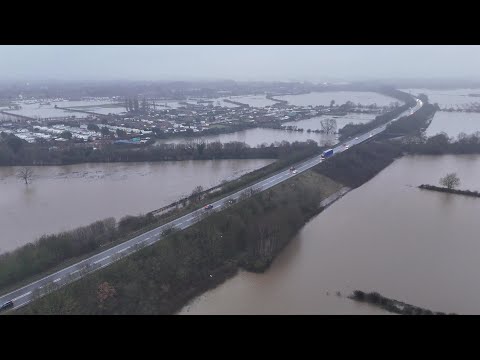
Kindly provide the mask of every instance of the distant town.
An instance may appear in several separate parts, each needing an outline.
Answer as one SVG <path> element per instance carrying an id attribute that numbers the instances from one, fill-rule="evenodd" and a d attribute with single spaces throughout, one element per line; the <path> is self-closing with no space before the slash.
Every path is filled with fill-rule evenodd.
<path id="1" fill-rule="evenodd" d="M 241 102 L 242 98 L 233 91 L 220 90 L 213 94 L 207 92 L 201 97 L 188 97 L 189 93 L 165 98 L 152 98 L 142 94 L 131 96 L 54 98 L 42 97 L 37 94 L 27 95 L 19 94 L 14 98 L 3 99 L 0 106 L 0 132 L 11 134 L 30 143 L 49 145 L 51 150 L 66 146 L 90 146 L 95 149 L 105 145 L 118 144 L 128 144 L 132 145 L 153 144 L 156 139 L 166 139 L 176 137 L 196 137 L 204 135 L 226 133 L 257 127 L 266 127 L 293 131 L 326 132 L 323 128 L 305 129 L 282 125 L 282 123 L 296 121 L 322 115 L 341 116 L 350 113 L 379 114 L 399 105 L 399 101 L 382 107 L 375 104 L 363 105 L 347 101 L 343 104 L 336 104 L 333 100 L 329 105 L 307 106 L 296 106 L 276 98 L 270 93 L 259 93 L 257 89 L 253 94 L 271 104 L 257 108 Z M 275 95 L 292 94 L 291 89 L 276 88 Z M 293 93 L 304 93 L 309 90 L 295 88 Z"/>

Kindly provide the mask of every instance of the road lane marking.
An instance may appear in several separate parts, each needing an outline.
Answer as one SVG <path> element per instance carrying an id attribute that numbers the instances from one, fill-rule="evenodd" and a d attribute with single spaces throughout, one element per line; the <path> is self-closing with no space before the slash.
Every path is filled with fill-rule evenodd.
<path id="1" fill-rule="evenodd" d="M 127 247 L 118 251 L 117 253 L 118 253 L 128 250 L 130 247 L 131 246 Z"/>
<path id="2" fill-rule="evenodd" d="M 96 264 L 110 257 L 110 255 L 107 256 L 94 262 L 94 264 Z"/>
<path id="3" fill-rule="evenodd" d="M 26 293 L 17 297 L 12 299 L 11 301 L 17 301 L 17 300 L 22 298 L 32 293 L 32 291 L 30 291 Z"/>

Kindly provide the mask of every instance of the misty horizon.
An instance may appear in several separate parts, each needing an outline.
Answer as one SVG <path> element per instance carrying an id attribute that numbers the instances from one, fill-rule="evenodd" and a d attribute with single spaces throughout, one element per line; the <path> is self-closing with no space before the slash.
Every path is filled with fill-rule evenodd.
<path id="1" fill-rule="evenodd" d="M 306 45 L 193 45 L 189 46 L 161 45 L 129 45 L 122 46 L 100 45 L 38 45 L 4 46 L 0 47 L 0 70 L 2 82 L 29 81 L 35 82 L 42 81 L 92 82 L 99 81 L 231 81 L 241 82 L 245 81 L 320 82 L 376 81 L 399 79 L 404 80 L 462 79 L 467 80 L 480 79 L 480 70 L 476 65 L 480 59 L 480 46 L 362 45 L 330 45 L 326 46 Z"/>

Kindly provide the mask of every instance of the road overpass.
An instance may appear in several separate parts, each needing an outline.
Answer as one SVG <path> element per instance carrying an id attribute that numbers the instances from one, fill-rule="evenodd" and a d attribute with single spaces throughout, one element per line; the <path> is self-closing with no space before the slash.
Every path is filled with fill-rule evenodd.
<path id="1" fill-rule="evenodd" d="M 103 268 L 123 257 L 133 253 L 146 246 L 152 245 L 163 238 L 162 233 L 167 229 L 184 230 L 202 219 L 210 213 L 216 211 L 220 211 L 226 206 L 230 206 L 230 200 L 240 200 L 243 193 L 250 190 L 259 191 L 264 191 L 306 171 L 325 160 L 319 155 L 295 165 L 296 173 L 286 169 L 219 200 L 213 203 L 211 210 L 198 209 L 161 226 L 99 253 L 31 283 L 0 297 L 0 306 L 13 300 L 13 309 L 26 305 L 34 299 L 38 291 L 48 291 L 75 281 L 89 273 Z M 334 147 L 332 157 L 357 145 L 377 135 L 386 129 L 388 123 L 373 129 L 367 133 L 349 140 Z M 389 123 L 417 111 L 424 105 L 420 100 L 416 98 L 416 105 L 412 108 L 407 110 L 391 121 Z"/>

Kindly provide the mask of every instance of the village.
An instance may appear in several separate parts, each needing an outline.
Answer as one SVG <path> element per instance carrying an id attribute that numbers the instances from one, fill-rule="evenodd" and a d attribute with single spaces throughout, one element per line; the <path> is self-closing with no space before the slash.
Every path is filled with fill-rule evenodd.
<path id="1" fill-rule="evenodd" d="M 320 106 L 295 106 L 268 96 L 270 100 L 276 101 L 273 105 L 257 107 L 227 99 L 192 99 L 172 103 L 170 99 L 143 99 L 139 101 L 137 97 L 133 98 L 86 98 L 82 99 L 86 105 L 70 107 L 65 99 L 20 99 L 0 109 L 0 132 L 14 135 L 30 143 L 49 144 L 54 148 L 61 146 L 84 146 L 101 147 L 107 144 L 153 144 L 156 139 L 166 139 L 178 137 L 197 137 L 210 134 L 220 134 L 258 127 L 266 127 L 276 129 L 304 131 L 293 126 L 283 126 L 282 123 L 296 121 L 322 115 L 341 116 L 351 112 L 376 114 L 386 110 L 374 105 L 365 106 L 348 102 L 340 105 Z M 52 114 L 61 114 L 62 116 L 21 115 L 19 109 L 36 104 L 40 110 L 44 105 L 52 109 Z M 32 114 L 36 114 L 36 110 L 32 109 Z M 311 129 L 317 132 L 321 129 Z"/>

